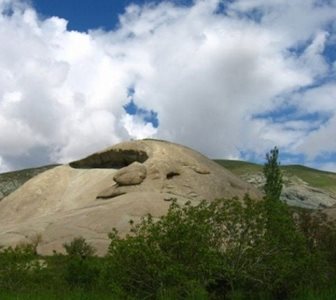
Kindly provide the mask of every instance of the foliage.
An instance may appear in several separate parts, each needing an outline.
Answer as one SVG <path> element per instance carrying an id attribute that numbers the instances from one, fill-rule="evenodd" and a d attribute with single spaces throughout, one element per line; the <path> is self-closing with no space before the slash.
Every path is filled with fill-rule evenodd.
<path id="1" fill-rule="evenodd" d="M 236 199 L 223 199 L 212 202 L 202 202 L 194 207 L 189 201 L 184 207 L 174 202 L 166 215 L 155 221 L 149 214 L 140 224 L 132 226 L 131 234 L 124 239 L 120 238 L 116 230 L 110 234 L 109 260 L 106 272 L 111 284 L 115 284 L 137 297 L 155 297 L 162 289 L 169 290 L 174 289 L 180 291 L 179 298 L 185 298 L 190 292 L 187 285 L 193 281 L 215 296 L 232 293 L 237 290 L 247 293 L 252 290 L 260 292 L 267 289 L 273 296 L 285 296 L 295 290 L 301 284 L 307 284 L 314 279 L 309 273 L 311 269 L 311 257 L 306 245 L 304 237 L 297 229 L 285 204 L 273 201 L 253 201 L 247 195 L 243 201 Z"/>
<path id="2" fill-rule="evenodd" d="M 67 243 L 63 244 L 64 249 L 65 247 L 66 252 L 69 256 L 76 257 L 83 259 L 87 257 L 93 256 L 95 253 L 95 249 L 89 244 L 86 241 L 83 237 L 76 237 L 69 243 Z"/>
<path id="3" fill-rule="evenodd" d="M 64 247 L 69 257 L 66 265 L 64 278 L 67 283 L 70 287 L 78 287 L 91 288 L 97 283 L 99 275 L 99 268 L 95 265 L 94 260 L 92 257 L 94 255 L 95 251 L 94 247 L 87 243 L 83 237 L 76 237 L 69 243 L 62 244 Z"/>
<path id="4" fill-rule="evenodd" d="M 39 276 L 43 267 L 41 262 L 37 259 L 34 247 L 33 245 L 26 244 L 22 244 L 12 248 L 13 247 L 4 248 L 0 250 L 0 289 L 13 290 L 24 288 L 25 282 L 33 282 L 35 283 Z"/>
<path id="5" fill-rule="evenodd" d="M 322 284 L 329 280 L 327 278 L 332 278 L 336 272 L 336 225 L 335 221 L 328 220 L 328 216 L 320 211 L 314 211 L 314 212 L 303 209 L 298 209 L 294 216 L 299 231 L 305 236 L 305 240 L 308 248 L 311 253 L 314 253 L 315 257 L 319 258 L 319 264 L 317 264 L 318 268 L 315 272 L 319 275 L 320 279 L 318 283 Z"/>
<path id="6" fill-rule="evenodd" d="M 217 260 L 215 241 L 212 230 L 211 210 L 204 201 L 199 206 L 200 210 L 192 206 L 189 201 L 183 208 L 175 202 L 171 206 L 167 215 L 156 221 L 149 214 L 139 225 L 132 225 L 131 234 L 124 239 L 120 238 L 116 230 L 109 235 L 111 242 L 109 249 L 109 259 L 106 277 L 119 286 L 139 297 L 153 297 L 161 293 L 165 290 L 178 290 L 180 298 L 186 298 L 190 291 L 190 287 L 198 284 L 205 285 L 212 278 L 216 268 Z"/>
<path id="7" fill-rule="evenodd" d="M 244 200 L 232 199 L 222 199 L 211 202 L 191 203 L 181 204 L 173 202 L 166 216 L 156 219 L 149 215 L 138 224 L 132 224 L 130 234 L 122 238 L 115 229 L 110 235 L 111 241 L 107 257 L 102 258 L 91 256 L 94 251 L 82 251 L 88 244 L 83 238 L 67 245 L 78 245 L 66 256 L 60 254 L 44 258 L 45 263 L 41 265 L 32 245 L 22 245 L 16 248 L 8 248 L 0 250 L 0 290 L 27 293 L 38 290 L 39 294 L 54 293 L 56 299 L 68 294 L 75 295 L 79 290 L 105 295 L 111 295 L 111 299 L 273 299 L 288 299 L 304 290 L 302 294 L 309 293 L 318 295 L 318 289 L 327 289 L 335 277 L 335 258 L 336 232 L 335 223 L 327 221 L 326 217 L 319 213 L 312 214 L 306 210 L 292 212 L 285 204 L 279 201 L 255 201 L 246 196 Z M 310 287 L 310 291 L 304 291 L 305 287 Z"/>
<path id="8" fill-rule="evenodd" d="M 72 288 L 78 288 L 78 287 L 87 289 L 91 289 L 97 284 L 99 277 L 99 269 L 93 260 L 89 259 L 82 259 L 78 257 L 72 257 L 68 262 L 66 266 L 64 277 L 67 284 Z"/>
<path id="9" fill-rule="evenodd" d="M 277 147 L 274 147 L 270 152 L 266 154 L 266 162 L 264 165 L 263 172 L 266 179 L 266 182 L 264 186 L 265 196 L 266 194 L 266 199 L 271 199 L 275 201 L 280 199 L 280 196 L 282 188 L 282 174 L 280 168 L 280 164 L 278 160 L 279 151 Z"/>

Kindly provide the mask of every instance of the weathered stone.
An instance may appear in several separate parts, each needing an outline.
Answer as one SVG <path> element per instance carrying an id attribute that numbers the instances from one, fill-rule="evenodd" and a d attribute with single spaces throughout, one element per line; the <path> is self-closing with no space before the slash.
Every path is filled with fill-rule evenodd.
<path id="1" fill-rule="evenodd" d="M 115 182 L 121 186 L 135 185 L 139 184 L 145 179 L 147 174 L 146 167 L 142 164 L 138 162 L 133 162 L 132 164 L 117 171 L 113 178 Z"/>
<path id="2" fill-rule="evenodd" d="M 159 141 L 147 140 L 142 141 L 131 142 L 120 144 L 114 147 L 107 149 L 106 152 L 118 152 L 120 156 L 123 151 L 132 151 L 136 153 L 139 151 L 146 153 L 147 159 L 142 164 L 134 163 L 118 171 L 114 178 L 118 185 L 113 188 L 110 192 L 111 198 L 116 196 L 119 189 L 127 193 L 140 191 L 133 188 L 140 180 L 137 174 L 137 170 L 132 166 L 145 166 L 147 174 L 146 180 L 142 181 L 140 186 L 142 191 L 159 191 L 163 193 L 168 193 L 179 196 L 185 196 L 192 200 L 201 200 L 206 199 L 210 201 L 217 198 L 224 197 L 230 198 L 236 196 L 243 197 L 245 193 L 250 193 L 251 197 L 256 198 L 260 198 L 261 194 L 251 186 L 240 180 L 230 172 L 197 152 L 185 147 L 171 143 Z M 109 194 L 104 191 L 104 199 Z M 100 192 L 97 198 L 101 198 L 102 194 Z M 90 157 L 81 161 L 90 160 Z M 99 154 L 105 155 L 103 151 Z"/>
<path id="3" fill-rule="evenodd" d="M 330 207 L 336 204 L 336 198 L 329 193 L 320 189 L 307 186 L 291 185 L 293 186 L 288 186 L 284 188 L 281 194 L 281 200 L 286 202 L 288 205 L 301 207 L 305 208 L 316 209 Z"/>
<path id="4" fill-rule="evenodd" d="M 102 191 L 98 194 L 96 198 L 99 199 L 106 199 L 116 197 L 122 195 L 126 193 L 127 192 L 120 189 L 118 189 L 116 185 L 114 185 L 112 186 L 107 188 Z"/>
<path id="5" fill-rule="evenodd" d="M 205 174 L 203 175 L 210 174 L 210 170 L 204 167 L 196 166 L 191 166 L 191 170 L 192 168 L 196 173 L 201 174 Z"/>
<path id="6" fill-rule="evenodd" d="M 176 199 L 181 204 L 191 200 L 194 205 L 204 199 L 210 201 L 219 198 L 230 198 L 236 196 L 241 198 L 248 192 L 254 199 L 262 196 L 260 192 L 219 165 L 194 150 L 172 143 L 149 140 L 122 143 L 68 165 L 60 166 L 35 176 L 0 202 L 0 239 L 2 245 L 15 245 L 41 233 L 42 238 L 37 251 L 42 254 L 52 254 L 54 250 L 62 252 L 64 243 L 78 236 L 82 236 L 97 249 L 100 255 L 105 254 L 109 243 L 108 234 L 114 226 L 121 234 L 126 234 L 130 227 L 130 218 L 136 222 L 149 213 L 156 218 L 166 213 L 172 200 Z"/>
<path id="7" fill-rule="evenodd" d="M 336 204 L 336 196 L 324 190 L 317 188 L 309 186 L 308 183 L 299 178 L 295 176 L 283 176 L 283 180 L 284 182 L 282 191 L 280 196 L 280 200 L 285 201 L 288 205 L 311 209 L 318 209 L 323 208 L 330 207 Z M 248 182 L 257 188 L 262 189 L 266 181 L 265 176 L 260 172 L 255 173 L 248 173 L 241 175 L 241 178 Z"/>

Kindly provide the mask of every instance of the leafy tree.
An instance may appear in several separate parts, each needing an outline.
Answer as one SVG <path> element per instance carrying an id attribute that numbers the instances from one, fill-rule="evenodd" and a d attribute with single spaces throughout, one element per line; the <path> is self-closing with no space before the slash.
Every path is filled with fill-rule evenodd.
<path id="1" fill-rule="evenodd" d="M 281 202 L 280 197 L 283 183 L 279 160 L 279 149 L 275 146 L 270 152 L 266 154 L 266 162 L 263 169 L 266 180 L 264 187 L 265 195 L 264 207 L 266 212 L 265 219 L 267 219 L 264 238 L 265 244 L 265 251 L 273 254 L 265 257 L 265 259 L 261 265 L 260 274 L 264 274 L 266 282 L 268 283 L 267 289 L 273 290 L 275 294 L 282 298 L 288 296 L 288 293 L 307 283 L 311 285 L 316 279 L 312 262 L 315 256 L 310 250 L 307 243 L 307 238 L 301 230 L 298 230 L 297 224 L 293 218 L 292 210 L 285 203 Z M 299 278 L 297 274 L 306 274 L 304 278 Z"/>
<path id="2" fill-rule="evenodd" d="M 283 181 L 282 178 L 282 174 L 280 168 L 280 164 L 278 161 L 279 151 L 277 147 L 274 147 L 270 152 L 266 154 L 266 162 L 264 165 L 263 172 L 266 179 L 266 182 L 264 186 L 265 196 L 266 194 L 266 199 L 273 200 L 275 201 L 280 199 L 280 195 L 282 190 Z"/>

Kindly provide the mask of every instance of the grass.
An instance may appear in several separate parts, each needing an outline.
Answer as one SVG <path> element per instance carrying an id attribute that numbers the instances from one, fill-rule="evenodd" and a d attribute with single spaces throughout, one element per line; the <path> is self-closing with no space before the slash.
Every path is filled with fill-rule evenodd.
<path id="1" fill-rule="evenodd" d="M 119 297 L 106 293 L 94 291 L 91 292 L 78 290 L 70 290 L 54 292 L 54 291 L 41 290 L 39 291 L 29 291 L 19 293 L 9 292 L 0 292 L 0 299 L 3 300 L 57 300 L 61 299 L 74 300 L 110 300 L 120 299 Z"/>
<path id="2" fill-rule="evenodd" d="M 222 160 L 216 159 L 215 162 L 226 168 L 235 174 L 239 176 L 248 173 L 253 173 L 262 172 L 262 166 L 257 164 L 243 161 L 235 160 Z"/>
<path id="3" fill-rule="evenodd" d="M 304 291 L 303 291 L 297 296 L 292 298 L 292 300 L 332 300 L 336 299 L 336 287 L 332 287 L 332 288 L 321 290 L 323 291 L 315 292 L 313 291 L 308 289 Z"/>
<path id="4" fill-rule="evenodd" d="M 86 291 L 76 289 L 78 290 L 51 291 L 43 290 L 19 292 L 20 293 L 8 292 L 0 292 L 0 300 L 57 300 L 61 299 L 70 300 L 119 300 L 121 299 L 119 295 L 114 295 L 107 292 L 91 291 Z M 296 296 L 290 298 L 290 300 L 332 300 L 336 299 L 336 288 L 331 288 L 316 292 L 308 289 L 303 291 Z M 199 291 L 195 290 L 195 293 L 186 299 L 193 300 L 201 300 L 210 299 L 205 294 Z M 157 298 L 160 300 L 167 300 L 176 299 L 174 293 L 164 293 Z M 237 293 L 232 295 L 230 299 L 247 300 L 246 295 Z M 271 299 L 270 297 L 264 296 L 260 296 L 258 299 L 265 300 Z M 130 300 L 134 298 L 127 298 Z M 121 298 L 124 299 L 125 295 Z"/>
<path id="5" fill-rule="evenodd" d="M 334 173 L 318 170 L 299 165 L 290 165 L 288 166 L 283 166 L 282 168 L 284 172 L 287 176 L 289 175 L 296 176 L 300 178 L 306 182 L 311 186 L 327 190 L 331 192 L 336 192 L 336 174 Z"/>

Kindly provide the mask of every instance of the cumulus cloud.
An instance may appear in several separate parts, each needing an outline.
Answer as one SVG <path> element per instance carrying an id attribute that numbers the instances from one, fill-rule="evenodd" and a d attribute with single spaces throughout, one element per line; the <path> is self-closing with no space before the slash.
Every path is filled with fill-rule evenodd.
<path id="1" fill-rule="evenodd" d="M 241 151 L 250 151 L 261 156 L 275 144 L 287 150 L 316 156 L 323 151 L 336 151 L 336 145 L 331 142 L 332 131 L 336 129 L 332 116 L 328 123 L 309 129 L 309 120 L 289 120 L 280 124 L 266 118 L 255 118 L 255 115 L 281 109 L 289 101 L 298 107 L 306 109 L 311 113 L 334 109 L 333 83 L 325 82 L 314 88 L 315 81 L 330 73 L 332 68 L 323 57 L 324 47 L 335 34 L 329 30 L 335 22 L 335 3 L 316 5 L 316 1 L 299 0 L 295 1 L 237 0 L 226 6 L 224 11 L 220 11 L 221 0 L 199 0 L 189 7 L 176 5 L 165 0 L 158 4 L 130 5 L 120 19 L 120 25 L 113 31 L 93 30 L 86 33 L 67 30 L 67 21 L 59 17 L 42 18 L 26 1 L 0 0 L 0 107 L 0 156 L 8 168 L 28 166 L 28 158 L 43 153 L 40 163 L 72 160 L 125 139 L 153 136 L 182 143 L 195 148 L 212 157 L 240 157 Z M 134 87 L 133 101 L 146 111 L 154 110 L 158 115 L 160 127 L 156 128 L 140 115 L 128 115 L 124 107 L 130 100 L 129 87 Z M 316 145 L 315 149 L 306 147 L 317 141 L 325 143 Z M 258 12 L 258 19 L 250 12 Z"/>
<path id="2" fill-rule="evenodd" d="M 154 126 L 150 123 L 145 123 L 142 118 L 138 118 L 137 116 L 130 115 L 128 114 L 123 116 L 121 120 L 121 124 L 123 125 L 129 135 L 129 136 L 133 137 L 137 139 L 142 139 L 155 135 L 157 131 L 157 129 L 153 127 Z"/>

